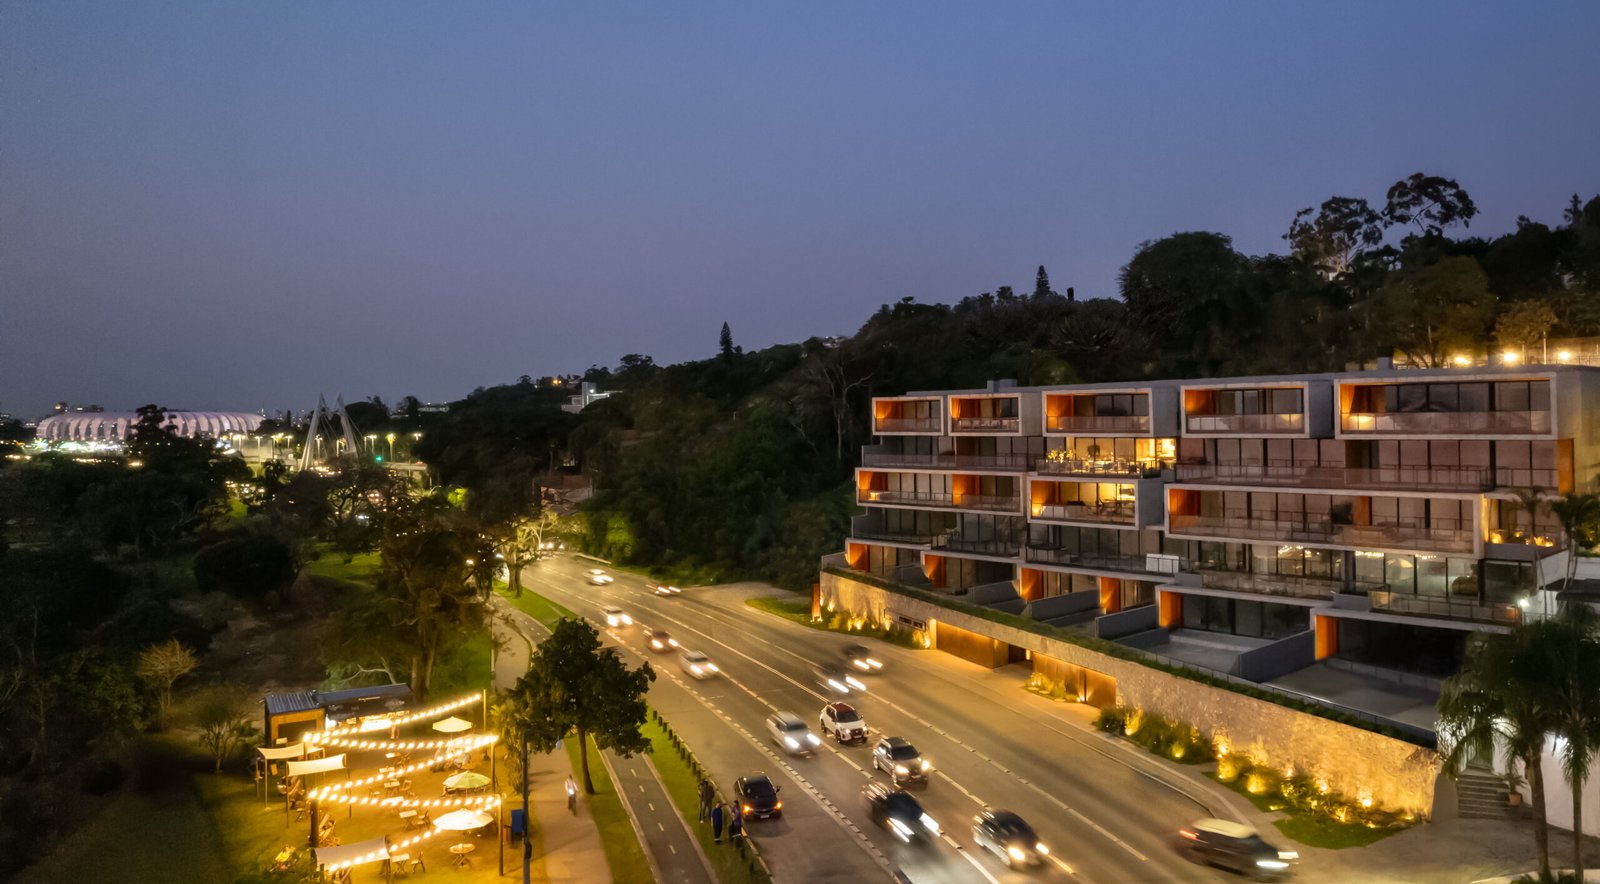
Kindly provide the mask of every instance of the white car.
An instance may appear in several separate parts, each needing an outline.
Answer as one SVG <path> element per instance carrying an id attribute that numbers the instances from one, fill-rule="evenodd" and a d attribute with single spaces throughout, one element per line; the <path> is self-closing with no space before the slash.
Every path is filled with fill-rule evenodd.
<path id="1" fill-rule="evenodd" d="M 632 618 L 620 608 L 615 606 L 608 606 L 603 609 L 607 627 L 614 627 L 628 626 L 633 624 Z"/>
<path id="2" fill-rule="evenodd" d="M 824 707 L 819 717 L 819 730 L 826 736 L 831 736 L 840 743 L 857 742 L 865 743 L 869 738 L 866 723 L 859 713 L 850 705 L 842 702 L 833 702 Z"/>
<path id="3" fill-rule="evenodd" d="M 674 585 L 651 581 L 647 581 L 646 588 L 651 590 L 655 595 L 662 596 L 669 596 L 682 593 L 682 589 Z"/>
<path id="4" fill-rule="evenodd" d="M 720 670 L 703 652 L 686 649 L 682 649 L 678 656 L 679 667 L 698 681 L 715 676 Z"/>
<path id="5" fill-rule="evenodd" d="M 586 575 L 587 582 L 592 585 L 608 585 L 614 582 L 614 578 L 603 570 L 598 568 L 587 570 Z"/>
<path id="6" fill-rule="evenodd" d="M 795 755 L 809 755 L 822 744 L 820 738 L 813 733 L 799 716 L 791 712 L 777 712 L 767 717 L 766 722 L 769 733 L 774 742 L 781 746 L 789 753 Z"/>

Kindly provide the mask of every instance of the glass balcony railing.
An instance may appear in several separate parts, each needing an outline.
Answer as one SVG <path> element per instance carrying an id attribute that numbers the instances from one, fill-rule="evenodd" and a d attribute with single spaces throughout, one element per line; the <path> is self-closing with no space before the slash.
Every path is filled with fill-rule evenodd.
<path id="1" fill-rule="evenodd" d="M 934 454 L 887 452 L 863 452 L 862 465 L 868 467 L 897 467 L 917 469 L 985 470 L 1024 471 L 1030 469 L 1032 458 L 1027 454 L 962 454 L 940 453 Z"/>
<path id="2" fill-rule="evenodd" d="M 1030 544 L 1024 551 L 1025 560 L 1033 563 L 1080 567 L 1143 574 L 1156 574 L 1169 579 L 1172 571 L 1150 571 L 1149 566 L 1149 556 L 1135 555 L 1126 556 L 1082 553 L 1075 550 L 1046 546 L 1035 546 Z M 1185 562 L 1179 565 L 1180 570 L 1188 566 Z"/>
<path id="3" fill-rule="evenodd" d="M 1046 432 L 1057 433 L 1148 433 L 1150 428 L 1150 419 L 1148 415 L 1055 415 L 1046 417 Z"/>
<path id="4" fill-rule="evenodd" d="M 960 417 L 951 419 L 951 432 L 981 432 L 1016 433 L 1020 431 L 1020 417 Z"/>
<path id="5" fill-rule="evenodd" d="M 980 538 L 966 537 L 957 531 L 942 536 L 933 543 L 934 548 L 948 551 L 1011 558 L 1017 557 L 1020 553 L 1022 545 L 1020 538 Z"/>
<path id="6" fill-rule="evenodd" d="M 1031 519 L 1039 521 L 1088 522 L 1123 525 L 1135 525 L 1134 501 L 1119 501 L 1092 503 L 1037 504 L 1031 507 Z"/>
<path id="7" fill-rule="evenodd" d="M 1208 516 L 1172 514 L 1170 518 L 1171 533 L 1236 539 L 1337 544 L 1361 548 L 1411 549 L 1447 552 L 1472 552 L 1474 538 L 1471 529 L 1453 523 L 1362 525 L 1336 524 L 1329 520 L 1313 518 L 1285 519 L 1250 516 Z"/>
<path id="8" fill-rule="evenodd" d="M 932 545 L 939 535 L 938 532 L 889 525 L 882 517 L 870 515 L 852 517 L 851 528 L 851 537 L 860 540 L 872 540 L 925 545 Z"/>
<path id="9" fill-rule="evenodd" d="M 1359 468 L 1277 463 L 1255 464 L 1180 464 L 1175 467 L 1178 482 L 1235 485 L 1267 485 L 1310 488 L 1404 488 L 1422 490 L 1483 491 L 1494 487 L 1489 469 L 1480 467 L 1403 467 Z"/>
<path id="10" fill-rule="evenodd" d="M 873 431 L 881 433 L 918 433 L 939 434 L 943 432 L 942 418 L 934 417 L 926 418 L 883 418 L 875 419 Z"/>
<path id="11" fill-rule="evenodd" d="M 1035 471 L 1042 474 L 1068 476 L 1135 478 L 1158 475 L 1165 464 L 1157 460 L 1138 460 L 1082 458 L 1048 456 L 1036 460 L 1034 466 Z"/>
<path id="12" fill-rule="evenodd" d="M 1202 586 L 1220 589 L 1304 598 L 1330 598 L 1345 588 L 1341 578 L 1283 574 L 1271 574 L 1199 569 Z M 1355 592 L 1363 594 L 1386 589 L 1387 584 L 1357 582 L 1352 588 Z"/>
<path id="13" fill-rule="evenodd" d="M 1551 413 L 1546 411 L 1414 412 L 1350 413 L 1341 414 L 1341 428 L 1344 433 L 1480 435 L 1509 434 L 1547 434 L 1551 432 Z"/>
<path id="14" fill-rule="evenodd" d="M 1368 594 L 1373 609 L 1393 613 L 1418 615 L 1439 618 L 1498 624 L 1514 625 L 1522 621 L 1522 611 L 1514 604 L 1488 605 L 1479 603 L 1475 596 L 1460 601 L 1447 597 L 1431 597 L 1385 591 L 1375 591 Z"/>
<path id="15" fill-rule="evenodd" d="M 1190 433 L 1271 434 L 1304 432 L 1305 421 L 1302 413 L 1283 414 L 1237 414 L 1227 415 L 1205 414 L 1186 414 L 1186 431 Z"/>
<path id="16" fill-rule="evenodd" d="M 1020 497 L 1016 495 L 993 495 L 961 494 L 943 491 L 858 490 L 858 503 L 869 505 L 890 505 L 929 506 L 945 508 L 977 510 L 1020 514 Z"/>

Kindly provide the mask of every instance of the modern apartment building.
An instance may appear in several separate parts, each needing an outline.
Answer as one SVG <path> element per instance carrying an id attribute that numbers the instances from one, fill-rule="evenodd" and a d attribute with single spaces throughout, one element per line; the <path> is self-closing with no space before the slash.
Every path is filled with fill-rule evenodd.
<path id="1" fill-rule="evenodd" d="M 855 486 L 863 514 L 855 518 L 844 558 L 849 568 L 1168 655 L 1236 676 L 1267 682 L 1324 660 L 1399 681 L 1426 683 L 1456 670 L 1467 635 L 1550 613 L 1566 567 L 1565 539 L 1543 500 L 1574 490 L 1595 490 L 1600 472 L 1600 368 L 1549 366 L 1405 370 L 1025 388 L 1000 380 L 981 390 L 916 393 L 873 400 L 875 444 L 864 448 Z"/>

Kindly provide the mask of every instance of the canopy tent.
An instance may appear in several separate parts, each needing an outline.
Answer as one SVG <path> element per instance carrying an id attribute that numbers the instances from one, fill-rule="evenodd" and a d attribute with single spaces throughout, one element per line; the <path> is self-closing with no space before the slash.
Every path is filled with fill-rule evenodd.
<path id="1" fill-rule="evenodd" d="M 345 753 L 324 758 L 288 762 L 287 776 L 300 776 L 337 770 L 346 769 Z"/>
<path id="2" fill-rule="evenodd" d="M 483 827 L 494 821 L 494 817 L 481 811 L 473 810 L 459 810 L 445 814 L 434 820 L 434 825 L 440 830 L 463 831 L 472 831 Z"/>
<path id="3" fill-rule="evenodd" d="M 307 753 L 307 749 L 303 741 L 279 747 L 262 746 L 256 750 L 265 761 L 278 761 L 303 758 Z"/>
<path id="4" fill-rule="evenodd" d="M 314 855 L 317 866 L 324 868 L 334 868 L 380 861 L 389 859 L 389 849 L 386 835 L 352 844 L 314 848 Z"/>
<path id="5" fill-rule="evenodd" d="M 437 731 L 444 733 L 457 733 L 471 729 L 472 723 L 456 717 L 452 716 L 434 724 L 432 728 Z"/>

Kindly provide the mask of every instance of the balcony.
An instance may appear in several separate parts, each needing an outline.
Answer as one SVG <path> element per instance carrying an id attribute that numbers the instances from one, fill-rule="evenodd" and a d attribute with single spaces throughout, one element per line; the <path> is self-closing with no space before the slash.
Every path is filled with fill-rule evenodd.
<path id="1" fill-rule="evenodd" d="M 891 452 L 863 452 L 862 465 L 868 467 L 894 467 L 914 469 L 991 470 L 1014 472 L 1027 471 L 1031 465 L 1031 458 L 1024 454 L 961 455 L 948 453 L 928 454 L 914 454 Z"/>
<path id="2" fill-rule="evenodd" d="M 1046 475 L 1118 478 L 1139 478 L 1159 475 L 1163 465 L 1159 460 L 1091 459 L 1083 458 L 1057 458 L 1048 457 L 1035 460 L 1034 471 Z"/>
<path id="3" fill-rule="evenodd" d="M 1020 498 L 1015 495 L 992 495 L 958 494 L 946 491 L 859 490 L 857 502 L 866 505 L 897 505 L 935 507 L 965 510 L 976 510 L 1020 514 L 1021 509 Z"/>
<path id="4" fill-rule="evenodd" d="M 1303 413 L 1282 414 L 1234 414 L 1228 415 L 1206 414 L 1186 414 L 1185 428 L 1187 433 L 1238 434 L 1296 434 L 1304 432 L 1305 420 Z"/>
<path id="5" fill-rule="evenodd" d="M 958 433 L 1006 433 L 1015 434 L 1020 432 L 1020 417 L 957 417 L 951 419 L 951 431 Z"/>
<path id="6" fill-rule="evenodd" d="M 1266 574 L 1203 569 L 1199 571 L 1202 586 L 1211 588 L 1310 599 L 1330 599 L 1345 588 L 1341 578 L 1326 578 L 1300 575 Z M 1354 586 L 1355 591 L 1364 594 L 1387 589 L 1388 584 L 1358 582 Z"/>
<path id="7" fill-rule="evenodd" d="M 1448 598 L 1419 596 L 1388 591 L 1373 591 L 1368 594 L 1372 609 L 1393 613 L 1503 625 L 1514 625 L 1521 622 L 1521 610 L 1514 605 L 1484 605 L 1473 602 L 1454 601 Z"/>
<path id="8" fill-rule="evenodd" d="M 1341 415 L 1341 431 L 1348 434 L 1489 435 L 1542 435 L 1551 433 L 1551 413 L 1547 411 L 1534 411 L 1347 413 Z"/>
<path id="9" fill-rule="evenodd" d="M 933 543 L 934 548 L 950 552 L 1010 558 L 1015 558 L 1020 555 L 1022 544 L 1020 538 L 1006 539 L 985 538 L 981 539 L 963 537 L 960 531 L 953 531 L 939 538 Z"/>
<path id="10" fill-rule="evenodd" d="M 1232 485 L 1262 485 L 1307 488 L 1401 488 L 1420 490 L 1461 491 L 1488 491 L 1492 486 L 1489 469 L 1476 467 L 1406 467 L 1356 468 L 1278 463 L 1258 464 L 1180 464 L 1176 468 L 1177 481 L 1186 483 Z"/>
<path id="11" fill-rule="evenodd" d="M 1155 575 L 1169 580 L 1172 576 L 1172 571 L 1152 571 L 1149 567 L 1149 557 L 1145 555 L 1127 556 L 1096 554 L 1086 554 L 1058 547 L 1040 547 L 1029 545 L 1024 551 L 1024 559 L 1029 563 L 1079 567 L 1091 569 Z M 1180 571 L 1187 567 L 1187 562 L 1179 564 Z"/>
<path id="12" fill-rule="evenodd" d="M 875 419 L 874 426 L 874 433 L 912 433 L 943 434 L 942 418 L 936 417 L 926 418 L 885 418 Z"/>
<path id="13" fill-rule="evenodd" d="M 883 519 L 870 515 L 851 517 L 851 535 L 852 539 L 931 546 L 939 535 L 931 532 L 921 532 L 900 528 L 890 528 Z"/>
<path id="14" fill-rule="evenodd" d="M 1126 526 L 1136 525 L 1134 503 L 1131 499 L 1090 503 L 1038 504 L 1033 505 L 1031 518 L 1035 521 L 1080 522 Z"/>
<path id="15" fill-rule="evenodd" d="M 1474 537 L 1471 530 L 1451 525 L 1401 524 L 1395 525 L 1364 525 L 1335 524 L 1325 519 L 1300 519 L 1290 520 L 1250 517 L 1245 515 L 1211 516 L 1172 514 L 1170 518 L 1171 533 L 1237 539 L 1334 544 L 1362 548 L 1387 548 L 1470 553 L 1473 549 Z"/>
<path id="16" fill-rule="evenodd" d="M 1046 433 L 1090 434 L 1111 433 L 1129 433 L 1148 434 L 1150 430 L 1150 419 L 1148 415 L 1095 415 L 1089 416 L 1067 415 L 1056 415 L 1046 417 Z"/>

